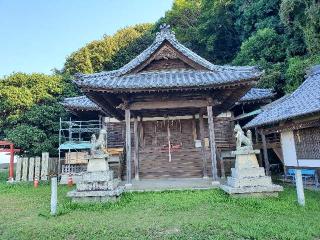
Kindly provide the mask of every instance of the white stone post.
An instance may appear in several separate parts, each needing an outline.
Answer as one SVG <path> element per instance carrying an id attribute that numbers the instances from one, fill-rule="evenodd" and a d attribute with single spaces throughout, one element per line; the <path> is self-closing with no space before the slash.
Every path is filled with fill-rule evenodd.
<path id="1" fill-rule="evenodd" d="M 35 162 L 35 160 L 32 156 L 30 159 L 29 157 L 29 170 L 28 179 L 30 182 L 34 181 L 34 174 L 35 164 L 34 166 Z"/>
<path id="2" fill-rule="evenodd" d="M 57 177 L 55 176 L 54 175 L 51 179 L 51 215 L 56 215 L 57 211 Z"/>
<path id="3" fill-rule="evenodd" d="M 296 169 L 295 172 L 296 188 L 298 201 L 299 205 L 304 206 L 305 206 L 305 200 L 304 191 L 303 182 L 302 178 L 301 169 Z"/>

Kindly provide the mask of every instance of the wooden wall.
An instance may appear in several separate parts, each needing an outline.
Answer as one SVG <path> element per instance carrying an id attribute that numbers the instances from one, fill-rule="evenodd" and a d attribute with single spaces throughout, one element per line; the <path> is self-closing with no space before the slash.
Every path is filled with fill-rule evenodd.
<path id="1" fill-rule="evenodd" d="M 107 144 L 109 148 L 122 147 L 124 146 L 125 138 L 125 123 L 123 122 L 111 122 L 107 123 L 107 133 L 108 131 L 107 138 Z"/>
<path id="2" fill-rule="evenodd" d="M 203 177 L 203 161 L 201 148 L 195 148 L 195 138 L 200 140 L 199 119 L 182 119 L 180 120 L 146 121 L 139 123 L 139 175 L 141 179 L 172 178 L 196 178 Z M 218 154 L 217 165 L 218 163 L 218 175 L 220 172 L 219 151 L 224 150 L 234 150 L 235 143 L 232 130 L 234 126 L 229 117 L 215 118 L 215 131 Z M 207 165 L 208 176 L 212 176 L 211 166 L 210 151 L 209 147 L 206 147 Z M 170 141 L 172 146 L 171 153 L 171 161 L 169 160 L 168 141 L 168 123 L 170 130 Z M 209 138 L 207 118 L 205 120 L 205 137 Z M 229 172 L 231 166 L 228 161 L 226 165 L 226 172 Z M 134 178 L 134 167 L 132 167 L 132 175 Z M 123 176 L 125 176 L 125 165 L 124 167 Z M 134 147 L 132 147 L 132 157 L 134 155 L 133 151 Z M 131 165 L 134 166 L 133 157 Z"/>
<path id="3" fill-rule="evenodd" d="M 311 127 L 313 128 L 308 128 L 297 130 L 294 131 L 294 138 L 296 146 L 296 150 L 297 158 L 300 159 L 320 159 L 320 129 L 317 127 Z"/>

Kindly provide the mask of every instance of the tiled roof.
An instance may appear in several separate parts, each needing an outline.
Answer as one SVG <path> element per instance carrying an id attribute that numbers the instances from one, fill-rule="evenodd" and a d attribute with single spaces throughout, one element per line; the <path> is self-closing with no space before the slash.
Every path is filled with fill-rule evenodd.
<path id="1" fill-rule="evenodd" d="M 248 123 L 245 127 L 249 128 L 271 124 L 284 120 L 295 118 L 314 113 L 320 112 L 320 65 L 317 65 L 310 70 L 304 83 L 294 92 L 290 95 L 284 97 L 275 103 L 271 103 L 270 106 L 267 106 L 264 111 Z"/>
<path id="2" fill-rule="evenodd" d="M 252 88 L 238 101 L 240 102 L 255 101 L 257 100 L 268 99 L 272 98 L 275 94 L 274 94 L 272 89 L 266 89 L 256 88 Z"/>
<path id="3" fill-rule="evenodd" d="M 99 111 L 100 109 L 99 107 L 86 96 L 77 96 L 79 97 L 75 97 L 65 98 L 61 104 L 66 107 L 72 109 L 77 109 L 88 110 Z"/>
<path id="4" fill-rule="evenodd" d="M 143 89 L 164 88 L 171 87 L 169 88 L 182 87 L 204 87 L 216 85 L 220 85 L 230 83 L 236 83 L 250 79 L 252 80 L 259 77 L 261 73 L 255 73 L 235 71 L 231 72 L 221 71 L 217 72 L 192 70 L 173 70 L 169 71 L 161 71 L 145 72 L 122 76 L 107 76 L 91 78 L 77 83 L 83 87 L 97 87 L 105 89 Z"/>
<path id="5" fill-rule="evenodd" d="M 257 67 L 243 66 L 221 66 L 213 64 L 198 55 L 177 41 L 174 34 L 167 25 L 163 25 L 161 31 L 157 35 L 155 41 L 145 50 L 127 64 L 117 70 L 92 74 L 76 74 L 77 79 L 76 84 L 82 87 L 91 87 L 120 88 L 131 88 L 132 85 L 136 88 L 168 87 L 172 87 L 171 78 L 180 86 L 193 86 L 193 81 L 187 80 L 185 78 L 193 77 L 196 71 L 175 71 L 157 72 L 159 71 L 144 73 L 148 75 L 143 75 L 145 81 L 139 80 L 139 84 L 143 84 L 139 86 L 134 82 L 142 75 L 137 74 L 125 75 L 145 61 L 159 48 L 164 41 L 168 41 L 178 51 L 191 60 L 208 70 L 198 74 L 212 74 L 212 76 L 207 75 L 200 80 L 201 76 L 196 76 L 201 85 L 207 85 L 232 82 L 232 80 L 238 81 L 239 79 L 243 80 L 250 79 L 257 79 L 262 73 Z M 154 83 L 165 74 L 167 79 L 161 79 L 161 84 Z M 151 77 L 150 86 L 149 84 L 149 80 Z M 218 77 L 222 78 L 217 81 Z"/>

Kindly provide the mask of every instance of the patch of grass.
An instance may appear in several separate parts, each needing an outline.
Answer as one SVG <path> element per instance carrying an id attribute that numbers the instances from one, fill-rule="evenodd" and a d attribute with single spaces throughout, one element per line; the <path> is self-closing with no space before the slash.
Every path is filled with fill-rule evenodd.
<path id="1" fill-rule="evenodd" d="M 8 180 L 9 174 L 8 173 L 8 169 L 0 169 L 0 182 L 4 182 Z"/>
<path id="2" fill-rule="evenodd" d="M 302 208 L 297 205 L 295 189 L 291 187 L 285 187 L 285 191 L 277 198 L 258 199 L 254 198 L 231 198 L 218 189 L 198 191 L 175 191 L 148 193 L 125 193 L 117 203 L 95 204 L 80 204 L 72 203 L 65 195 L 70 189 L 65 186 L 59 186 L 58 190 L 59 206 L 58 216 L 53 217 L 49 215 L 50 203 L 50 186 L 41 184 L 36 190 L 31 184 L 24 184 L 8 185 L 0 182 L 0 239 L 137 239 L 320 239 L 320 192 L 306 191 L 306 207 Z"/>

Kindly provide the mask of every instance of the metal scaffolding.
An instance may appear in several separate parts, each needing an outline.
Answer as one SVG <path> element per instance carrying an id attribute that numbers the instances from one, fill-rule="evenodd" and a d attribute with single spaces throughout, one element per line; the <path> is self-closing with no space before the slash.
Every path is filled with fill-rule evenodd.
<path id="1" fill-rule="evenodd" d="M 61 154 L 66 151 L 71 152 L 69 151 L 73 150 L 77 151 L 83 149 L 90 149 L 91 144 L 90 141 L 92 134 L 98 134 L 101 129 L 103 124 L 101 116 L 98 120 L 76 121 L 72 121 L 71 117 L 68 121 L 65 121 L 60 118 L 59 126 L 59 146 L 58 151 L 59 157 L 58 172 L 59 176 L 61 172 Z"/>

